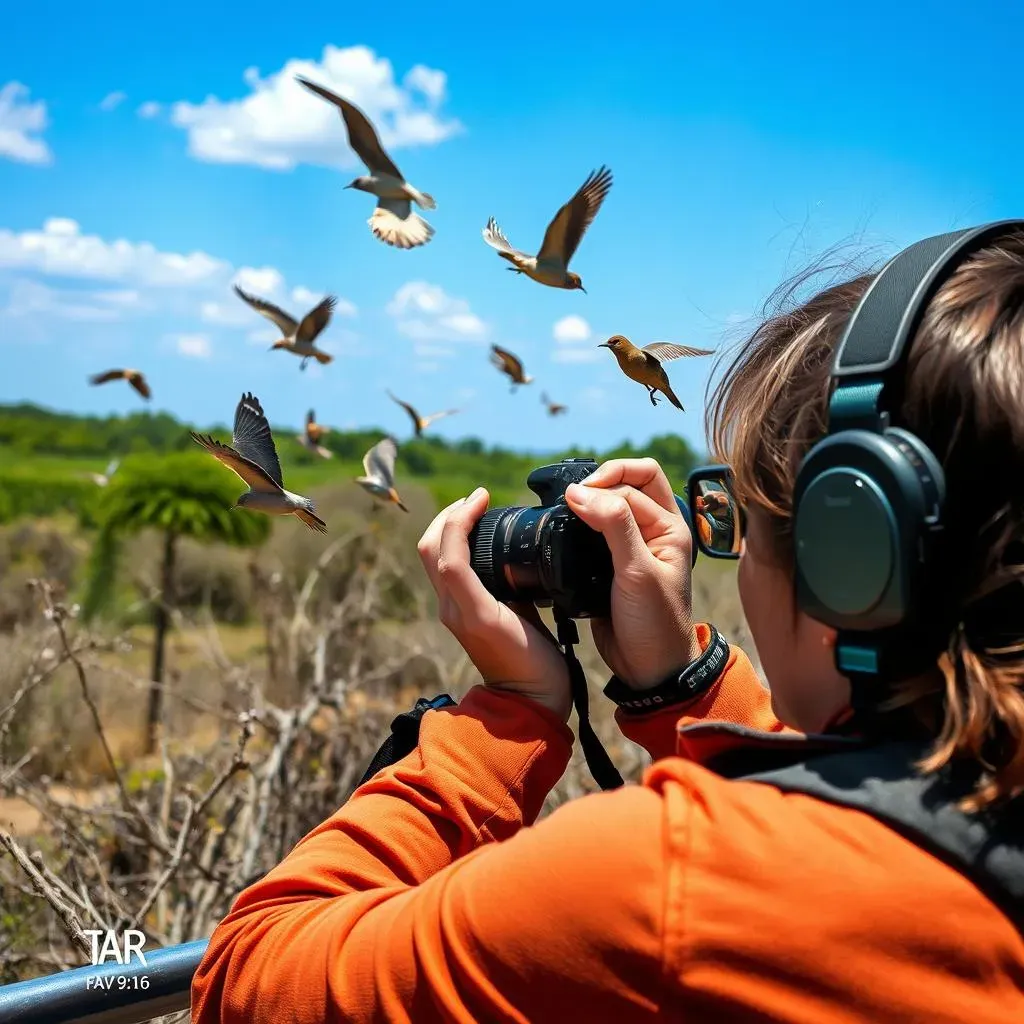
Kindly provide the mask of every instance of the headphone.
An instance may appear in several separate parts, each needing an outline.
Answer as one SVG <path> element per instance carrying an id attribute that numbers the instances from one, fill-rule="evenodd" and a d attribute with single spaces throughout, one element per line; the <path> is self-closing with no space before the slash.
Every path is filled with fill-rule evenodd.
<path id="1" fill-rule="evenodd" d="M 1010 230 L 1024 229 L 1024 220 L 1006 220 L 921 240 L 898 253 L 879 272 L 853 312 L 833 359 L 827 435 L 810 449 L 800 465 L 794 489 L 794 537 L 797 604 L 807 615 L 838 630 L 834 657 L 840 673 L 886 682 L 908 677 L 932 664 L 949 631 L 934 613 L 936 588 L 942 586 L 936 570 L 944 532 L 943 511 L 946 489 L 942 466 L 927 445 L 910 431 L 890 425 L 891 413 L 898 409 L 910 343 L 933 296 L 964 260 Z"/>

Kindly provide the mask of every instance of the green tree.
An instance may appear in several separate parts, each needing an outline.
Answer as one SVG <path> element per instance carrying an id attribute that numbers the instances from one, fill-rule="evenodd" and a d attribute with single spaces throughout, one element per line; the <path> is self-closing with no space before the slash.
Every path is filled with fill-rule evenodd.
<path id="1" fill-rule="evenodd" d="M 222 543 L 237 546 L 256 546 L 263 542 L 271 532 L 268 518 L 232 507 L 243 486 L 208 457 L 195 453 L 178 453 L 165 456 L 131 456 L 126 458 L 103 495 L 98 510 L 99 533 L 92 551 L 83 602 L 83 616 L 88 622 L 107 605 L 113 595 L 121 540 L 127 535 L 152 528 L 163 534 L 159 593 L 151 603 L 154 632 L 152 670 L 146 725 L 146 753 L 155 750 L 158 723 L 161 719 L 166 640 L 174 601 L 174 583 L 177 541 L 183 536 L 204 543 Z"/>

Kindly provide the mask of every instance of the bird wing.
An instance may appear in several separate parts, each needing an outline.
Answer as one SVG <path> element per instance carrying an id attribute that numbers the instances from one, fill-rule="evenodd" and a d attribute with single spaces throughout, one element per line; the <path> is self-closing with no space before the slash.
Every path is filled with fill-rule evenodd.
<path id="1" fill-rule="evenodd" d="M 514 355 L 496 345 L 492 345 L 492 353 L 497 357 L 496 364 L 506 373 L 516 379 L 521 379 L 523 376 L 523 367 L 521 361 Z"/>
<path id="2" fill-rule="evenodd" d="M 547 228 L 538 256 L 538 260 L 556 258 L 568 265 L 584 234 L 599 210 L 612 184 L 612 173 L 603 166 L 596 172 L 592 172 L 570 200 L 562 206 Z"/>
<path id="3" fill-rule="evenodd" d="M 119 465 L 119 459 L 115 458 L 109 463 L 104 475 L 109 478 L 115 473 Z"/>
<path id="4" fill-rule="evenodd" d="M 91 376 L 89 379 L 90 384 L 95 385 L 100 385 L 118 379 L 124 379 L 124 369 L 113 369 L 108 371 Z"/>
<path id="5" fill-rule="evenodd" d="M 397 443 L 391 438 L 384 438 L 369 450 L 364 457 L 363 464 L 366 476 L 376 480 L 389 489 L 394 486 L 394 469 L 397 456 Z"/>
<path id="6" fill-rule="evenodd" d="M 713 350 L 708 350 L 694 347 L 678 345 L 670 342 L 655 342 L 643 347 L 642 351 L 649 353 L 661 361 L 665 361 L 683 357 L 693 357 L 713 354 Z"/>
<path id="7" fill-rule="evenodd" d="M 391 246 L 402 249 L 410 249 L 427 243 L 435 233 L 433 227 L 424 219 L 412 211 L 410 199 L 380 198 L 376 207 L 369 220 L 372 234 L 380 240 Z"/>
<path id="8" fill-rule="evenodd" d="M 247 393 L 242 396 L 236 410 L 232 443 L 238 454 L 259 467 L 276 485 L 279 489 L 283 489 L 282 473 L 270 427 L 259 401 L 253 394 Z"/>
<path id="9" fill-rule="evenodd" d="M 312 310 L 304 316 L 296 332 L 296 339 L 300 341 L 311 342 L 323 331 L 330 319 L 337 301 L 335 297 L 328 295 Z"/>
<path id="10" fill-rule="evenodd" d="M 421 420 L 415 409 L 409 404 L 399 399 L 388 390 L 387 393 L 390 398 L 404 409 L 413 421 L 414 427 L 419 429 Z"/>
<path id="11" fill-rule="evenodd" d="M 127 378 L 129 383 L 142 397 L 147 399 L 151 397 L 151 390 L 144 376 L 140 372 Z"/>
<path id="12" fill-rule="evenodd" d="M 282 332 L 285 336 L 290 337 L 294 335 L 298 329 L 298 323 L 288 314 L 275 305 L 259 298 L 248 294 L 236 284 L 232 288 L 239 297 L 255 310 L 274 323 Z"/>
<path id="13" fill-rule="evenodd" d="M 481 233 L 486 243 L 503 255 L 527 259 L 528 255 L 511 246 L 503 232 L 492 216 Z"/>
<path id="14" fill-rule="evenodd" d="M 431 414 L 423 418 L 422 423 L 424 428 L 428 426 L 432 423 L 438 420 L 462 411 L 458 409 L 449 409 L 451 410 L 442 411 Z"/>
<path id="15" fill-rule="evenodd" d="M 242 455 L 233 448 L 218 441 L 209 436 L 204 436 L 190 430 L 192 438 L 218 460 L 238 475 L 252 490 L 267 493 L 279 493 L 284 489 L 273 480 L 261 466 Z"/>
<path id="16" fill-rule="evenodd" d="M 404 177 L 384 149 L 375 129 L 366 115 L 355 105 L 327 89 L 300 76 L 295 77 L 305 87 L 339 108 L 347 129 L 349 144 L 371 172 L 382 172 L 404 181 Z"/>

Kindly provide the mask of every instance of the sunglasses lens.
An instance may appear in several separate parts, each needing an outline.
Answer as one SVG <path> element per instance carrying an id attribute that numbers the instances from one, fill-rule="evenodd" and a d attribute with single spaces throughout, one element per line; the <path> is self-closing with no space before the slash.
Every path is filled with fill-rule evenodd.
<path id="1" fill-rule="evenodd" d="M 732 493 L 731 478 L 727 470 L 701 473 L 691 484 L 693 490 L 691 501 L 695 522 L 695 536 L 703 552 L 713 557 L 726 558 L 735 558 L 739 556 L 742 533 L 742 517 L 739 505 Z"/>

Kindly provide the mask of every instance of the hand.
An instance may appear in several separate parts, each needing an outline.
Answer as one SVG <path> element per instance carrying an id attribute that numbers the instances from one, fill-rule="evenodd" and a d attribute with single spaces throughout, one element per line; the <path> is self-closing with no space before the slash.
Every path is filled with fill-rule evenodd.
<path id="1" fill-rule="evenodd" d="M 424 533 L 418 545 L 419 555 L 439 600 L 439 619 L 460 643 L 488 686 L 528 696 L 567 721 L 572 703 L 568 670 L 563 657 L 532 603 L 510 606 L 499 602 L 487 591 L 470 565 L 468 539 L 470 531 L 488 506 L 487 490 L 479 488 L 468 497 L 455 502 L 440 512 Z"/>
<path id="2" fill-rule="evenodd" d="M 592 636 L 604 661 L 620 680 L 637 690 L 650 689 L 700 656 L 701 650 L 692 621 L 691 594 L 691 535 L 677 506 L 668 480 L 657 462 L 648 458 L 614 460 L 605 463 L 582 484 L 570 486 L 565 493 L 568 505 L 587 525 L 603 534 L 611 554 L 614 569 L 610 620 L 592 619 Z"/>

